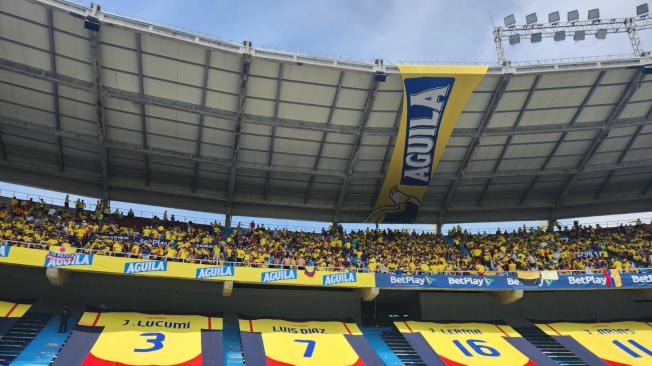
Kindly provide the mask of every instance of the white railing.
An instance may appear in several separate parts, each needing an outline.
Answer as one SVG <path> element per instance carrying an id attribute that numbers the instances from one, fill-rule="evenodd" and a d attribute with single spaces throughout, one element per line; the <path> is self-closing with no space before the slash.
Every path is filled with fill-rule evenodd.
<path id="1" fill-rule="evenodd" d="M 65 199 L 48 196 L 28 193 L 12 190 L 0 189 L 0 197 L 10 198 L 15 196 L 17 199 L 24 200 L 32 199 L 36 205 L 42 198 L 46 204 L 56 206 L 64 206 Z M 320 232 L 323 228 L 327 229 L 330 224 L 325 224 L 321 226 L 315 226 L 284 224 L 276 224 L 265 222 L 265 219 L 255 219 L 256 225 L 263 225 L 267 228 L 278 230 L 284 230 L 306 232 Z M 542 228 L 538 225 L 533 226 L 517 225 L 507 225 L 482 228 L 468 229 L 465 230 L 472 234 L 494 234 L 498 230 L 511 232 L 520 228 L 525 228 L 527 231 Z M 580 224 L 583 226 L 594 226 L 599 225 L 604 228 L 615 227 L 622 225 L 634 225 L 637 219 L 626 219 L 624 220 L 613 220 L 597 222 L 584 222 Z M 202 217 L 183 215 L 175 215 L 175 220 L 182 222 L 192 222 L 196 224 L 200 224 L 209 225 L 216 221 L 223 223 L 222 221 Z M 133 210 L 135 217 L 163 219 L 164 212 L 158 212 L 143 210 Z M 94 211 L 96 206 L 94 203 L 87 202 L 85 210 Z M 70 195 L 70 207 L 74 208 L 76 199 L 80 196 Z M 119 207 L 114 207 L 112 211 L 118 208 L 124 216 L 128 213 L 129 208 Z M 436 233 L 432 230 L 419 228 L 414 231 L 421 233 Z M 403 227 L 392 228 L 392 230 L 402 230 L 413 231 L 404 224 Z M 643 223 L 652 223 L 652 218 L 640 218 Z M 249 222 L 241 222 L 242 228 L 249 228 Z M 344 226 L 357 226 L 357 224 L 344 224 Z M 239 223 L 236 219 L 234 227 Z M 168 214 L 168 220 L 173 215 Z M 356 229 L 344 230 L 348 232 Z M 360 223 L 361 227 L 367 225 Z M 370 223 L 368 227 L 374 227 Z"/>
<path id="2" fill-rule="evenodd" d="M 0 196 L 10 198 L 15 197 L 21 200 L 28 200 L 31 198 L 34 202 L 34 204 L 38 204 L 41 199 L 48 205 L 64 207 L 65 202 L 65 198 L 59 198 L 37 194 L 33 194 L 12 190 L 0 189 Z M 175 220 L 183 222 L 188 222 L 192 221 L 193 223 L 209 225 L 216 220 L 210 220 L 210 219 L 184 215 L 176 216 L 175 214 Z M 164 212 L 156 212 L 144 210 L 132 210 L 135 216 L 145 218 L 154 218 L 155 216 L 160 219 L 163 219 Z M 74 209 L 76 200 L 81 197 L 74 195 L 70 195 L 69 203 L 70 207 Z M 96 203 L 86 202 L 85 210 L 92 211 L 96 210 Z M 130 208 L 112 207 L 112 214 L 117 208 L 122 214 L 126 216 Z M 168 213 L 168 220 L 171 215 Z"/>
<path id="3" fill-rule="evenodd" d="M 635 225 L 639 219 L 643 224 L 652 224 L 652 218 L 648 217 L 637 219 L 631 219 L 615 220 L 583 222 L 582 220 L 578 220 L 581 227 L 591 226 L 595 228 L 598 225 L 603 228 L 614 228 L 620 226 L 620 225 L 629 226 Z M 507 225 L 502 227 L 498 226 L 485 228 L 470 229 L 466 229 L 467 233 L 476 234 L 484 234 L 491 235 L 495 234 L 498 229 L 502 232 L 508 231 L 508 233 L 519 229 L 525 229 L 528 231 L 539 229 L 546 229 L 546 227 L 538 225 L 531 226 L 523 225 L 513 226 L 515 225 Z M 572 223 L 566 225 L 562 225 L 562 227 L 567 227 L 572 228 Z M 463 232 L 465 229 L 462 228 Z"/>
<path id="4" fill-rule="evenodd" d="M 74 248 L 84 254 L 89 254 L 120 257 L 127 258 L 135 258 L 147 260 L 164 260 L 174 262 L 226 266 L 278 269 L 289 269 L 304 270 L 309 265 L 290 265 L 267 263 L 255 263 L 222 261 L 211 259 L 191 259 L 185 258 L 150 255 L 145 256 L 141 254 L 135 255 L 131 253 L 122 253 L 85 248 Z M 417 270 L 415 271 L 401 271 L 404 273 L 409 273 L 429 275 L 466 276 L 472 275 L 479 276 L 517 276 L 518 272 L 506 271 L 494 271 L 488 270 L 483 272 L 470 270 L 468 271 L 425 271 Z M 319 271 L 342 272 L 379 273 L 397 273 L 396 271 L 390 272 L 391 271 L 382 272 L 379 269 L 371 270 L 367 268 L 353 267 L 323 267 L 315 265 L 313 267 Z M 0 241 L 0 245 L 18 246 L 28 248 L 48 250 L 48 245 L 44 243 L 38 243 L 8 240 Z M 604 269 L 596 269 L 589 271 L 583 270 L 557 270 L 557 275 L 586 274 L 600 274 Z M 635 270 L 627 272 L 621 269 L 620 273 L 648 273 L 652 272 L 652 268 L 635 268 Z"/>
<path id="5" fill-rule="evenodd" d="M 64 207 L 65 198 L 59 198 L 43 195 L 27 193 L 13 190 L 4 189 L 0 189 L 0 197 L 10 198 L 15 197 L 18 199 L 27 201 L 31 198 L 36 205 L 42 199 L 48 205 Z M 257 225 L 265 225 L 265 227 L 278 230 L 285 229 L 293 231 L 312 232 L 320 232 L 323 227 L 327 228 L 328 224 L 321 226 L 315 226 L 275 224 L 269 223 L 263 220 L 255 220 Z M 185 215 L 175 215 L 175 220 L 182 222 L 192 222 L 196 224 L 200 224 L 209 225 L 216 221 L 223 224 L 223 221 L 201 217 Z M 145 210 L 132 209 L 136 217 L 163 219 L 164 211 L 157 212 Z M 76 199 L 81 197 L 76 195 L 70 195 L 69 206 L 74 209 Z M 112 212 L 117 208 L 122 214 L 126 216 L 130 207 L 112 207 Z M 96 207 L 96 203 L 86 202 L 86 210 L 90 211 L 94 211 Z M 249 228 L 249 222 L 241 222 L 243 228 Z M 172 215 L 168 211 L 168 220 Z M 236 219 L 234 226 L 239 223 Z"/>

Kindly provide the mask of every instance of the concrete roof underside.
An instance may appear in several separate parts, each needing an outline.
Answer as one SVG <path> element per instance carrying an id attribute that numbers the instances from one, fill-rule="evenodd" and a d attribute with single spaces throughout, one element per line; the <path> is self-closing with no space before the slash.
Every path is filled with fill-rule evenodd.
<path id="1" fill-rule="evenodd" d="M 0 180 L 116 200 L 237 215 L 323 221 L 361 222 L 368 216 L 379 193 L 394 145 L 402 96 L 401 79 L 396 66 L 326 59 L 232 44 L 103 12 L 96 14 L 102 23 L 99 33 L 85 29 L 83 22 L 90 9 L 58 0 L 0 1 Z M 651 62 L 648 57 L 491 67 L 464 109 L 425 196 L 418 217 L 418 223 L 441 223 L 559 218 L 642 211 L 652 208 L 652 80 L 640 67 Z M 376 70 L 387 72 L 386 82 L 373 81 Z"/>

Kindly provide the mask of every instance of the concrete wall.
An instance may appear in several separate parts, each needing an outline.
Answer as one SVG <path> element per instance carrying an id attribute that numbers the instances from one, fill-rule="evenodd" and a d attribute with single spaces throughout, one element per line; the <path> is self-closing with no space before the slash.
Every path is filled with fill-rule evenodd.
<path id="1" fill-rule="evenodd" d="M 592 290 L 584 291 L 526 292 L 522 299 L 512 304 L 502 305 L 487 293 L 451 292 L 424 292 L 420 294 L 421 315 L 423 320 L 457 320 L 462 319 L 487 321 L 509 319 L 549 320 L 551 321 L 610 320 L 652 318 L 652 303 L 644 290 Z"/>
<path id="2" fill-rule="evenodd" d="M 45 311 L 58 311 L 65 303 L 81 311 L 86 305 L 97 306 L 104 306 L 110 309 L 135 309 L 147 311 L 161 311 L 203 313 L 223 313 L 229 317 L 239 314 L 254 316 L 321 318 L 353 318 L 360 321 L 361 298 L 355 290 L 315 290 L 296 288 L 267 288 L 235 287 L 230 297 L 222 297 L 221 292 L 221 284 L 215 282 L 148 278 L 97 274 L 76 272 L 64 286 L 52 286 L 46 278 L 45 269 L 0 265 L 0 276 L 2 283 L 0 290 L 0 298 L 16 298 L 20 299 L 39 298 L 36 308 Z"/>
<path id="3" fill-rule="evenodd" d="M 652 318 L 652 292 L 640 290 L 604 290 L 582 291 L 526 292 L 523 299 L 508 305 L 501 304 L 487 293 L 478 292 L 424 291 L 382 291 L 374 303 L 362 304 L 359 294 L 355 290 L 339 289 L 321 290 L 282 286 L 235 286 L 231 297 L 221 296 L 221 284 L 215 282 L 161 279 L 132 276 L 109 275 L 75 272 L 64 286 L 52 286 L 45 276 L 45 269 L 4 265 L 0 265 L 0 298 L 9 299 L 39 298 L 35 310 L 46 311 L 58 311 L 64 304 L 72 306 L 73 310 L 81 311 L 87 306 L 104 306 L 109 309 L 203 313 L 223 313 L 226 318 L 233 318 L 238 314 L 254 316 L 309 318 L 315 319 L 352 318 L 359 322 L 363 317 L 368 320 L 382 320 L 389 314 L 407 315 L 410 319 L 467 321 L 476 320 L 480 321 L 509 320 L 511 324 L 528 320 L 608 320 Z"/>

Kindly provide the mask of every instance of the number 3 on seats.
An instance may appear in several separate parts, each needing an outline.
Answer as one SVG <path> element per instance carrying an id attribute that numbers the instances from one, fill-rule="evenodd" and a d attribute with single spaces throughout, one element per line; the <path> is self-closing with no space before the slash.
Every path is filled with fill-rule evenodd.
<path id="1" fill-rule="evenodd" d="M 140 336 L 143 337 L 147 337 L 146 342 L 153 344 L 150 348 L 136 348 L 132 351 L 137 352 L 150 352 L 159 350 L 163 348 L 163 342 L 165 339 L 165 335 L 162 333 L 141 333 Z"/>
<path id="2" fill-rule="evenodd" d="M 317 341 L 312 340 L 308 340 L 298 339 L 293 342 L 302 343 L 306 343 L 307 345 L 303 357 L 308 358 L 312 357 L 314 350 L 316 342 Z"/>

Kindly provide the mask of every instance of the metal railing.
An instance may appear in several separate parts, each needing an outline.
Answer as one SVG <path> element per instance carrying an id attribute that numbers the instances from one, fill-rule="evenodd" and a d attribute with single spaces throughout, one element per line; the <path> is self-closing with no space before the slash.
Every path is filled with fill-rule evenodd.
<path id="1" fill-rule="evenodd" d="M 42 198 L 46 204 L 50 205 L 63 207 L 65 199 L 36 194 L 32 194 L 13 190 L 0 189 L 0 197 L 10 198 L 15 197 L 21 200 L 28 200 L 31 198 L 37 204 Z M 284 230 L 306 232 L 320 232 L 324 228 L 328 228 L 328 224 L 316 226 L 285 224 L 276 224 L 265 222 L 265 219 L 255 219 L 256 225 L 263 225 L 267 228 L 278 230 Z M 527 231 L 542 228 L 538 225 L 533 226 L 519 225 L 506 225 L 483 228 L 471 229 L 466 229 L 466 231 L 472 234 L 493 234 L 498 230 L 510 232 L 524 227 Z M 604 228 L 611 227 L 616 227 L 622 225 L 634 225 L 637 219 L 625 219 L 623 220 L 612 220 L 596 222 L 585 222 L 580 224 L 583 226 L 594 226 L 599 225 Z M 182 222 L 191 222 L 198 224 L 210 225 L 216 221 L 223 225 L 223 221 L 194 216 L 184 215 L 175 215 L 175 220 Z M 164 212 L 157 212 L 145 210 L 132 210 L 135 216 L 143 218 L 163 218 Z M 70 207 L 74 208 L 76 199 L 82 196 L 70 195 Z M 129 209 L 128 207 L 113 207 L 112 212 L 117 208 L 125 216 Z M 86 205 L 86 210 L 91 211 L 95 210 L 96 204 L 88 202 Z M 420 228 L 415 231 L 421 233 L 434 233 L 436 231 Z M 644 223 L 652 223 L 652 218 L 639 218 Z M 400 231 L 404 229 L 411 232 L 413 230 L 404 226 L 400 228 L 392 228 Z M 242 222 L 242 228 L 249 228 L 249 222 Z M 370 223 L 368 227 L 373 227 Z M 344 224 L 346 227 L 350 224 Z"/>
<path id="2" fill-rule="evenodd" d="M 12 190 L 4 189 L 0 189 L 0 197 L 5 197 L 9 199 L 15 197 L 18 199 L 27 201 L 31 198 L 36 205 L 42 199 L 47 205 L 63 207 L 65 202 L 65 198 L 59 198 L 37 194 L 33 194 Z M 261 220 L 255 220 L 258 225 L 265 225 L 265 227 L 278 230 L 285 229 L 293 231 L 312 232 L 318 232 L 329 225 L 317 226 L 313 226 L 284 224 L 280 225 L 267 222 L 263 219 Z M 214 221 L 223 224 L 223 220 L 219 220 L 187 215 L 175 215 L 175 220 L 182 222 L 192 222 L 196 224 L 211 225 Z M 145 210 L 132 209 L 136 217 L 146 218 L 150 219 L 156 217 L 163 220 L 164 212 L 157 212 Z M 94 211 L 97 204 L 87 201 L 85 210 L 90 211 Z M 117 207 L 113 206 L 112 213 L 116 208 L 125 216 L 130 208 L 128 207 Z M 76 195 L 70 195 L 70 207 L 74 208 L 76 199 L 83 197 Z M 242 227 L 249 227 L 249 222 L 242 222 Z M 168 218 L 172 217 L 169 212 Z"/>
<path id="3" fill-rule="evenodd" d="M 397 271 L 382 271 L 378 269 L 371 270 L 365 267 L 324 267 L 316 265 L 311 266 L 307 265 L 290 265 L 267 263 L 256 263 L 224 261 L 212 259 L 192 259 L 177 257 L 138 254 L 98 250 L 94 249 L 71 247 L 83 254 L 88 254 L 129 258 L 134 258 L 148 260 L 161 260 L 175 262 L 209 265 L 243 267 L 258 268 L 303 270 L 307 267 L 313 267 L 317 271 L 340 272 L 379 273 L 397 274 Z M 537 271 L 493 271 L 489 270 L 480 272 L 472 270 L 464 271 L 428 271 L 416 270 L 414 271 L 400 271 L 405 274 L 429 275 L 464 276 L 508 276 L 517 277 L 519 272 L 544 272 L 547 270 Z M 45 243 L 39 243 L 9 240 L 0 241 L 0 245 L 18 246 L 27 248 L 49 250 L 49 246 Z M 589 272 L 585 270 L 556 270 L 558 275 L 571 275 L 598 274 L 606 269 L 594 268 Z M 652 273 L 652 268 L 636 268 L 631 271 L 625 271 L 621 269 L 619 273 Z"/>

